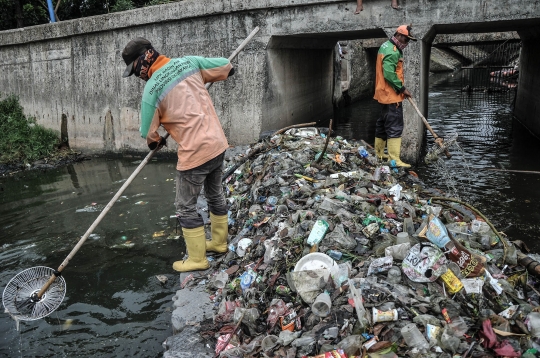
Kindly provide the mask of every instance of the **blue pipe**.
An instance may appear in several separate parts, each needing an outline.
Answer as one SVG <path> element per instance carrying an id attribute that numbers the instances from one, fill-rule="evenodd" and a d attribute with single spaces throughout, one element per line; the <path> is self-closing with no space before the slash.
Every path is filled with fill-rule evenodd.
<path id="1" fill-rule="evenodd" d="M 52 23 L 56 22 L 55 17 L 53 5 L 52 0 L 47 0 L 48 7 L 50 18 L 50 22 Z"/>

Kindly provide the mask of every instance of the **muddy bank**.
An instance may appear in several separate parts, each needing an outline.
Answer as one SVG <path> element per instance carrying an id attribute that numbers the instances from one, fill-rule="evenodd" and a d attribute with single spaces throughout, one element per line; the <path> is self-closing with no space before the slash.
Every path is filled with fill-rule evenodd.
<path id="1" fill-rule="evenodd" d="M 61 167 L 66 165 L 92 159 L 80 152 L 74 151 L 70 149 L 63 149 L 54 153 L 50 156 L 36 161 L 32 163 L 26 163 L 22 162 L 5 164 L 6 163 L 0 163 L 0 176 L 9 176 L 23 171 L 32 170 L 48 170 Z"/>

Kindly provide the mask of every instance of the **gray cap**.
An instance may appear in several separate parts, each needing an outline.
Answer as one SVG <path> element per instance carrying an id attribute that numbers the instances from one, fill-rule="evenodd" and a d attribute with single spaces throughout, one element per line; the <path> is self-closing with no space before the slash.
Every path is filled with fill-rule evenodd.
<path id="1" fill-rule="evenodd" d="M 146 39 L 138 37 L 129 42 L 125 47 L 122 52 L 122 56 L 127 66 L 123 74 L 123 77 L 128 77 L 132 75 L 134 71 L 133 62 L 140 56 L 145 53 L 146 49 L 152 48 L 151 42 Z"/>

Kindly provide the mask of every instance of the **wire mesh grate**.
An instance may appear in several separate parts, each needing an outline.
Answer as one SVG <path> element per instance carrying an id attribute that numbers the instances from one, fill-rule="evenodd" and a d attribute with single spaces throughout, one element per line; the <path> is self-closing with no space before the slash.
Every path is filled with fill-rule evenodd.
<path id="1" fill-rule="evenodd" d="M 22 271 L 10 280 L 3 293 L 3 304 L 8 313 L 16 320 L 36 320 L 44 317 L 55 311 L 63 301 L 66 291 L 66 282 L 62 276 L 57 277 L 38 302 L 33 302 L 31 299 L 32 294 L 40 291 L 43 286 L 53 274 L 54 270 L 50 268 L 42 266 L 38 266 Z"/>

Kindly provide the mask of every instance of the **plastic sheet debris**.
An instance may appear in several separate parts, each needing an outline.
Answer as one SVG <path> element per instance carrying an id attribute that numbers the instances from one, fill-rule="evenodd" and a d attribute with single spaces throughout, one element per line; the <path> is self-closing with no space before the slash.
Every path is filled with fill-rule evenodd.
<path id="1" fill-rule="evenodd" d="M 387 271 L 392 267 L 393 261 L 393 257 L 389 256 L 384 257 L 376 259 L 370 264 L 367 274 L 369 276 L 373 274 L 379 273 Z"/>
<path id="2" fill-rule="evenodd" d="M 209 346 L 224 348 L 220 357 L 371 357 L 375 358 L 406 357 L 490 357 L 539 356 L 534 350 L 540 348 L 540 268 L 540 257 L 524 249 L 522 244 L 497 231 L 478 210 L 425 186 L 417 175 L 376 160 L 373 149 L 363 142 L 323 136 L 325 129 L 297 128 L 226 155 L 225 167 L 232 170 L 224 180 L 229 212 L 229 253 L 212 256 L 210 272 L 190 274 L 180 285 L 185 290 L 201 284 L 207 292 L 214 307 L 214 319 L 197 323 Z"/>

